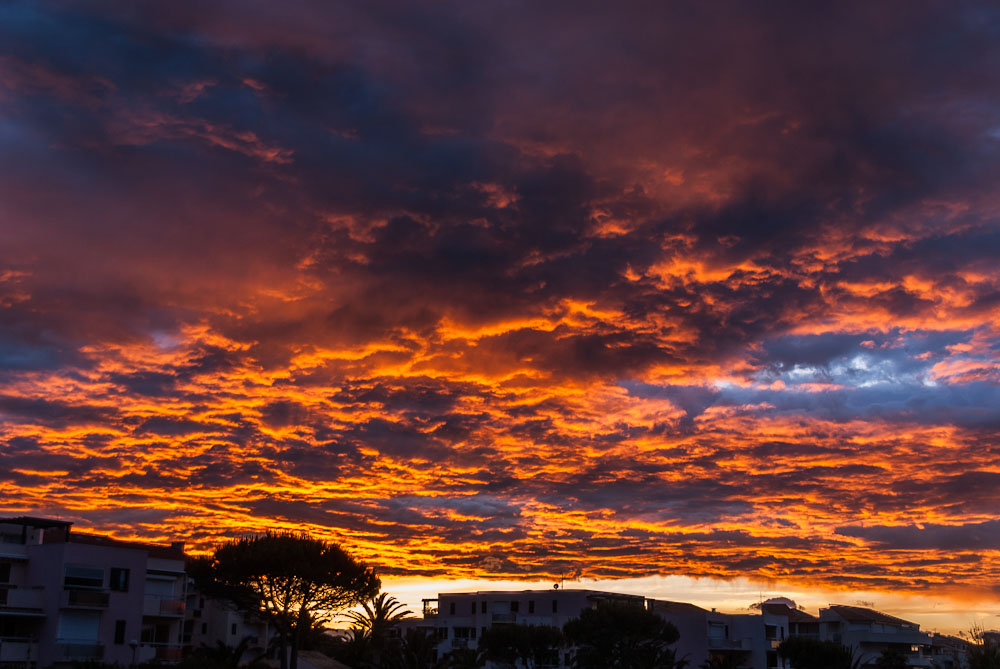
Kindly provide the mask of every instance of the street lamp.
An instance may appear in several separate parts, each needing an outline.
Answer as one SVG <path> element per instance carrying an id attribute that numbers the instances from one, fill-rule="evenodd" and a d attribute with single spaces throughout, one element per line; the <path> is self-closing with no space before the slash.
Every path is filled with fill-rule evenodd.
<path id="1" fill-rule="evenodd" d="M 131 669 L 135 669 L 136 663 L 136 651 L 139 644 L 137 640 L 134 639 L 129 642 L 129 645 L 132 651 Z"/>

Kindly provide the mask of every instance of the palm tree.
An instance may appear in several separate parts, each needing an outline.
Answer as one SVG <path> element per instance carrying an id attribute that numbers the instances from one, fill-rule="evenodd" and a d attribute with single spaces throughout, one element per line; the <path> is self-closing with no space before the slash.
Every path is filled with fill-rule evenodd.
<path id="1" fill-rule="evenodd" d="M 368 654 L 374 666 L 381 666 L 389 640 L 389 630 L 397 623 L 412 616 L 412 612 L 406 609 L 404 604 L 386 593 L 381 593 L 371 599 L 362 603 L 362 611 L 351 611 L 346 614 L 346 619 L 352 623 L 351 627 L 356 636 L 362 636 L 367 640 Z"/>
<path id="2" fill-rule="evenodd" d="M 412 612 L 406 609 L 404 604 L 386 593 L 381 593 L 371 599 L 362 603 L 363 611 L 351 611 L 346 614 L 348 621 L 352 623 L 352 628 L 362 630 L 376 639 L 382 637 L 388 629 L 398 622 L 413 616 Z"/>

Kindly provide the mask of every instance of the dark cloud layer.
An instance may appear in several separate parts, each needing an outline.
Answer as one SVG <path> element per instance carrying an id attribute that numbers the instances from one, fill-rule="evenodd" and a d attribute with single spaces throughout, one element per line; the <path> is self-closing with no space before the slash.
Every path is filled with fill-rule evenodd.
<path id="1" fill-rule="evenodd" d="M 1000 357 L 997 181 L 1000 169 L 1000 13 L 984 2 L 792 3 L 475 4 L 181 2 L 166 4 L 10 2 L 0 7 L 0 474 L 7 509 L 59 514 L 130 535 L 183 535 L 197 545 L 268 525 L 308 528 L 340 540 L 398 574 L 540 577 L 575 571 L 612 577 L 659 573 L 758 577 L 850 587 L 919 589 L 936 582 L 972 591 L 1000 575 L 1000 546 L 996 546 Z"/>

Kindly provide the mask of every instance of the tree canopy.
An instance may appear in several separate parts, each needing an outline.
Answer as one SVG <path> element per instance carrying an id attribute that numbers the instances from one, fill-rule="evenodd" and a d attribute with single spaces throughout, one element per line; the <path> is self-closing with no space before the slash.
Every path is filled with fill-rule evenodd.
<path id="1" fill-rule="evenodd" d="M 576 646 L 574 665 L 581 669 L 604 669 L 613 667 L 636 669 L 673 669 L 676 665 L 674 651 L 669 647 L 679 639 L 679 634 L 675 626 L 641 605 L 613 602 L 603 602 L 592 608 L 583 610 L 579 618 L 567 622 L 563 630 L 567 641 Z"/>
<path id="2" fill-rule="evenodd" d="M 220 596 L 257 611 L 268 619 L 277 628 L 283 647 L 290 638 L 292 650 L 291 667 L 295 669 L 297 661 L 296 633 L 318 621 L 329 620 L 343 610 L 373 597 L 380 589 L 380 581 L 371 567 L 351 556 L 337 545 L 301 534 L 267 532 L 261 535 L 244 537 L 224 544 L 217 549 L 211 559 L 195 566 L 193 573 L 199 585 L 209 596 Z M 285 668 L 285 653 L 282 651 L 282 667 Z"/>
<path id="3" fill-rule="evenodd" d="M 515 665 L 519 661 L 528 669 L 537 666 L 559 665 L 558 657 L 559 649 L 563 642 L 563 635 L 557 627 L 514 624 L 496 624 L 484 631 L 478 642 L 478 646 L 482 651 L 486 659 L 506 664 Z"/>
<path id="4" fill-rule="evenodd" d="M 860 663 L 853 650 L 841 644 L 830 641 L 823 641 L 807 637 L 794 636 L 783 641 L 777 649 L 779 655 L 789 660 L 793 669 L 852 669 Z"/>

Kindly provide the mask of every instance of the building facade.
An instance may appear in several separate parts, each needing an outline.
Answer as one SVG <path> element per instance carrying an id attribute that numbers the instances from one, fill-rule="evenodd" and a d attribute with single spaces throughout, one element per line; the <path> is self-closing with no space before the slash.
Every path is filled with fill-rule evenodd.
<path id="1" fill-rule="evenodd" d="M 123 664 L 156 659 L 173 660 L 181 659 L 186 583 L 183 544 L 164 546 L 120 541 L 71 531 L 71 523 L 43 518 L 21 517 L 0 519 L 0 666 L 47 667 L 82 660 L 97 660 Z"/>

